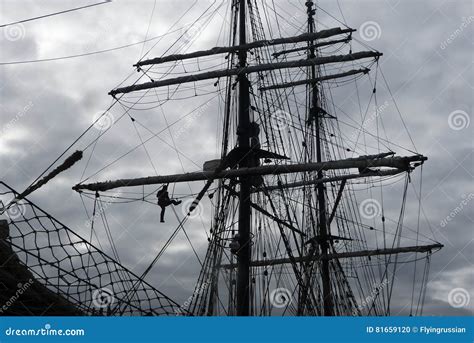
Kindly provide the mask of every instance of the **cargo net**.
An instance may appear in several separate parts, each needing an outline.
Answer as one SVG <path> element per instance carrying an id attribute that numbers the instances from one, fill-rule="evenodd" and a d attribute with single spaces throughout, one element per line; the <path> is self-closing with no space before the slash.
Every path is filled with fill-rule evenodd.
<path id="1" fill-rule="evenodd" d="M 49 313 L 71 315 L 108 315 L 113 316 L 132 315 L 136 316 L 175 315 L 187 315 L 186 311 L 165 295 L 157 290 L 133 273 L 75 233 L 69 228 L 29 201 L 24 199 L 8 208 L 3 207 L 18 193 L 0 181 L 1 219 L 7 219 L 2 222 L 2 233 L 0 237 L 0 256 L 4 255 L 0 261 L 0 271 L 6 275 L 3 279 L 15 277 L 17 284 L 25 285 L 25 282 L 31 282 L 39 300 L 31 306 L 38 307 L 38 303 L 51 307 L 55 304 L 44 302 L 45 298 L 53 299 L 58 308 L 54 311 Z"/>

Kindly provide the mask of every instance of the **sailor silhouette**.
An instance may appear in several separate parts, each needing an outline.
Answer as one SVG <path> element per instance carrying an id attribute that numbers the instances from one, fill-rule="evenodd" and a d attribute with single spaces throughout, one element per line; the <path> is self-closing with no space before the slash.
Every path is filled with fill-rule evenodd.
<path id="1" fill-rule="evenodd" d="M 181 204 L 181 201 L 173 200 L 175 199 L 170 199 L 168 191 L 168 185 L 163 185 L 163 187 L 157 192 L 158 204 L 161 208 L 160 222 L 164 222 L 164 218 L 165 212 L 167 207 L 171 205 L 177 205 Z"/>

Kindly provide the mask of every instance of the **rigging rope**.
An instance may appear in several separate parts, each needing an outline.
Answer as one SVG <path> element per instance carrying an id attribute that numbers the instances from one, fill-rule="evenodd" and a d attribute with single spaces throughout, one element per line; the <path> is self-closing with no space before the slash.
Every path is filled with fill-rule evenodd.
<path id="1" fill-rule="evenodd" d="M 0 25 L 0 29 L 8 26 L 15 25 L 27 22 L 45 18 L 75 11 L 82 9 L 88 8 L 101 5 L 106 4 L 111 2 L 111 0 L 107 0 L 101 2 L 74 8 L 57 12 L 52 13 L 35 17 L 30 18 L 21 20 L 18 21 Z"/>

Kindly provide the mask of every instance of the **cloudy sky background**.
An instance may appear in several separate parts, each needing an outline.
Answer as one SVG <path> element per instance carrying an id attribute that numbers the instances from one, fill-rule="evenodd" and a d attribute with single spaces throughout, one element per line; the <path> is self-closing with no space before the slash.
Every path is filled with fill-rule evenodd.
<path id="1" fill-rule="evenodd" d="M 474 17 L 472 1 L 374 1 L 339 0 L 342 14 L 336 1 L 319 1 L 320 6 L 355 29 L 371 20 L 380 27 L 378 38 L 366 43 L 384 53 L 381 63 L 418 152 L 430 157 L 424 168 L 423 191 L 423 233 L 444 244 L 445 248 L 433 256 L 425 310 L 425 315 L 472 315 L 472 301 L 460 308 L 449 306 L 448 295 L 454 288 L 463 288 L 472 298 L 474 294 L 473 243 L 473 201 L 461 202 L 473 194 L 473 132 L 471 123 L 473 90 L 472 50 Z M 131 66 L 153 46 L 149 56 L 160 56 L 182 32 L 180 28 L 194 21 L 212 1 L 200 0 L 174 28 L 178 31 L 157 40 L 106 53 L 50 62 L 0 65 L 0 179 L 19 191 L 27 186 L 77 137 L 90 125 L 95 115 L 108 107 L 113 100 L 106 94 L 130 75 L 125 84 L 131 84 L 139 76 Z M 126 45 L 165 34 L 194 1 L 158 1 L 147 33 L 154 1 L 118 1 L 62 15 L 25 23 L 21 26 L 0 28 L 0 63 L 74 55 Z M 97 180 L 170 173 L 197 170 L 202 163 L 218 156 L 216 129 L 219 122 L 212 114 L 218 112 L 218 102 L 211 102 L 206 114 L 199 117 L 175 143 L 181 152 L 181 165 L 172 147 L 172 137 L 185 123 L 178 123 L 171 132 L 159 134 L 165 142 L 155 139 L 147 147 L 153 166 L 144 150 L 140 149 L 93 178 Z M 29 198 L 86 237 L 86 216 L 79 197 L 70 187 L 88 176 L 141 142 L 129 120 L 121 120 L 101 139 L 85 171 L 88 156 L 73 169 L 63 174 Z M 123 263 L 139 275 L 144 270 L 176 224 L 173 212 L 169 211 L 166 225 L 156 225 L 160 214 L 154 205 L 138 203 L 111 206 L 111 227 Z M 191 294 L 199 267 L 185 240 L 181 236 L 162 259 L 150 279 L 151 283 L 180 302 Z M 45 2 L 3 0 L 0 4 L 0 24 L 79 6 L 77 1 Z M 155 133 L 197 106 L 190 100 L 166 105 L 161 109 L 133 113 Z M 188 231 L 201 256 L 206 247 L 206 235 L 212 215 L 209 202 L 205 202 L 200 217 L 193 218 Z M 224 5 L 205 31 L 192 41 L 188 51 L 215 46 L 221 39 L 220 25 L 226 13 Z M 299 27 L 304 19 L 295 8 L 304 8 L 304 1 L 275 1 Z M 400 121 L 390 127 L 389 137 L 406 147 L 413 148 Z M 416 228 L 417 202 L 412 193 L 405 224 Z M 94 129 L 75 148 L 85 148 L 100 132 Z M 411 275 L 400 275 L 400 290 L 410 288 Z M 321 26 L 339 26 L 335 21 L 321 13 Z M 393 105 L 384 114 L 389 122 L 398 116 Z M 186 184 L 176 188 L 176 196 L 191 192 Z M 111 112 L 116 120 L 124 111 L 118 105 Z M 139 127 L 140 134 L 146 139 L 151 134 Z M 457 212 L 445 226 L 442 222 L 452 213 Z M 202 185 L 190 185 L 192 192 L 198 191 Z M 404 314 L 404 304 L 400 304 L 399 313 Z M 395 306 L 404 299 L 394 298 Z M 362 41 L 359 32 L 353 36 Z M 345 110 L 352 105 L 348 100 Z"/>

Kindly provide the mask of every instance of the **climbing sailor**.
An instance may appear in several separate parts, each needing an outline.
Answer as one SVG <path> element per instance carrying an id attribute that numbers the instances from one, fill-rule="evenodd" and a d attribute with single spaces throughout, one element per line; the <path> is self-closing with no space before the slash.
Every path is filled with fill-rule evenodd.
<path id="1" fill-rule="evenodd" d="M 163 187 L 157 192 L 158 204 L 161 208 L 160 222 L 164 222 L 164 218 L 166 207 L 167 207 L 172 204 L 173 205 L 177 205 L 181 204 L 181 203 L 180 199 L 179 201 L 172 199 L 170 199 L 168 191 L 168 185 L 163 185 Z"/>

